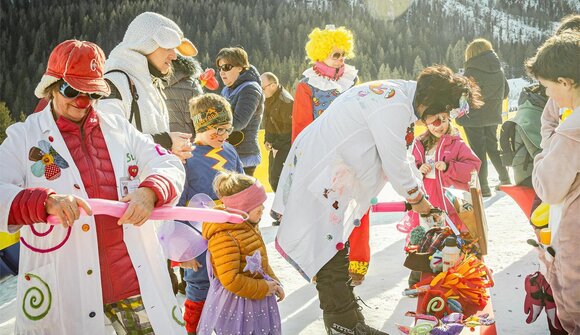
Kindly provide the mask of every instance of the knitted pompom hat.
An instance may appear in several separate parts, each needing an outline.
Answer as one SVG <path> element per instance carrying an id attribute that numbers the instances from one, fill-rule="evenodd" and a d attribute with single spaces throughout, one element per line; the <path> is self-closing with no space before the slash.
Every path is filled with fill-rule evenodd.
<path id="1" fill-rule="evenodd" d="M 160 47 L 168 49 L 176 49 L 181 54 L 185 56 L 195 56 L 198 52 L 192 42 L 185 38 L 183 32 L 175 22 L 159 14 L 151 12 L 144 12 L 136 17 L 129 25 L 122 41 L 128 48 L 136 51 L 144 55 L 148 55 L 152 53 Z"/>

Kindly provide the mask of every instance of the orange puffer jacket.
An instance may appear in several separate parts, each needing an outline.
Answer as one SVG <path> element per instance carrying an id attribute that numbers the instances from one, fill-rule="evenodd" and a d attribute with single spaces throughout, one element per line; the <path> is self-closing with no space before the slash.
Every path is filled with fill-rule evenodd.
<path id="1" fill-rule="evenodd" d="M 237 224 L 231 223 L 219 223 L 205 222 L 202 229 L 203 237 L 208 240 L 208 249 L 211 255 L 211 263 L 213 267 L 214 274 L 225 288 L 238 296 L 246 298 L 259 300 L 265 298 L 268 291 L 268 287 L 266 281 L 263 276 L 257 273 L 253 274 L 248 271 L 243 272 L 246 265 L 246 257 L 253 255 L 256 250 L 260 251 L 262 268 L 266 274 L 278 281 L 278 280 L 268 263 L 268 259 L 265 244 L 258 229 L 254 227 L 251 223 L 245 222 Z"/>

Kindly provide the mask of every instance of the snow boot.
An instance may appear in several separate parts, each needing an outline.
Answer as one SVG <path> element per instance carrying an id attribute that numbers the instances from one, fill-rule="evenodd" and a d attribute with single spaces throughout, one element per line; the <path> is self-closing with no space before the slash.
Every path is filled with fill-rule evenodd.
<path id="1" fill-rule="evenodd" d="M 386 333 L 375 329 L 365 324 L 364 318 L 358 308 L 354 308 L 340 313 L 323 313 L 323 318 L 327 334 L 330 335 L 389 335 Z"/>

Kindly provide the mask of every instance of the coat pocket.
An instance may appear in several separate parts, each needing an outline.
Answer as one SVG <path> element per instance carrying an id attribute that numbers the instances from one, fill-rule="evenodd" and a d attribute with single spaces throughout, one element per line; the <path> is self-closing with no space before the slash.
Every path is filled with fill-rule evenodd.
<path id="1" fill-rule="evenodd" d="M 32 269 L 29 271 L 23 271 L 19 274 L 17 294 L 18 313 L 16 320 L 16 333 L 21 334 L 56 334 L 60 326 L 60 307 L 58 304 L 59 296 L 55 266 L 52 262 Z"/>

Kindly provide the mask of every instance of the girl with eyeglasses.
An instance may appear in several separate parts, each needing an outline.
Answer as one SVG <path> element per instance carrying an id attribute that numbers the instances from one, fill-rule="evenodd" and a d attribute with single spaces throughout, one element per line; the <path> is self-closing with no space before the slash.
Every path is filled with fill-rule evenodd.
<path id="1" fill-rule="evenodd" d="M 256 168 L 261 163 L 261 155 L 258 140 L 258 133 L 264 109 L 264 103 L 265 99 L 261 85 L 260 74 L 254 66 L 250 65 L 246 51 L 239 47 L 222 48 L 216 57 L 216 64 L 221 80 L 225 86 L 220 94 L 227 99 L 231 106 L 233 113 L 233 123 L 234 131 L 229 141 L 234 144 L 243 164 L 245 173 L 252 176 Z"/>
<path id="2" fill-rule="evenodd" d="M 352 32 L 344 27 L 335 28 L 334 25 L 327 25 L 325 29 L 315 28 L 309 35 L 309 40 L 305 46 L 306 54 L 312 66 L 303 72 L 300 80 L 296 88 L 293 110 L 292 141 L 297 137 L 300 132 L 322 114 L 335 98 L 357 83 L 357 71 L 354 66 L 346 64 L 345 59 L 354 57 L 354 38 Z"/>

